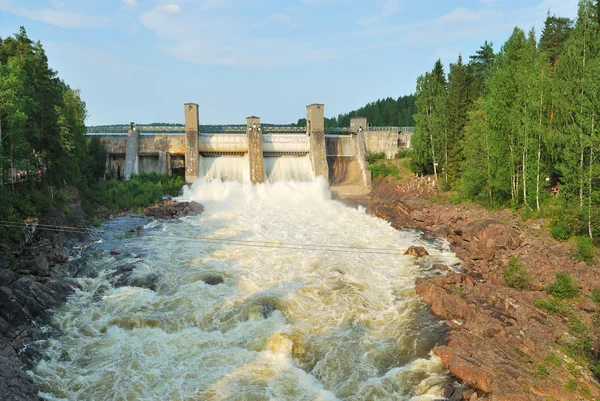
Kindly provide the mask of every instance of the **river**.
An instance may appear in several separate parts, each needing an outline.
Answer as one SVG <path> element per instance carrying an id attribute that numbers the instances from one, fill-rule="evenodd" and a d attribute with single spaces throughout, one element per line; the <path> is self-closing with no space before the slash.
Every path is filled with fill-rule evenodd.
<path id="1" fill-rule="evenodd" d="M 31 345 L 43 356 L 30 373 L 40 387 L 42 399 L 53 400 L 438 400 L 447 377 L 440 360 L 429 352 L 444 336 L 444 326 L 429 313 L 414 291 L 415 278 L 434 274 L 430 267 L 434 263 L 454 264 L 458 261 L 445 242 L 426 239 L 418 231 L 396 231 L 388 223 L 331 200 L 326 183 L 320 180 L 309 182 L 280 182 L 255 186 L 234 182 L 198 182 L 182 196 L 204 204 L 204 214 L 175 221 L 149 221 L 143 218 L 123 217 L 101 225 L 102 238 L 82 255 L 83 278 L 76 279 L 80 288 L 54 315 L 46 330 L 48 338 Z M 126 285 L 114 288 L 124 265 L 129 267 L 132 280 L 151 281 L 155 290 Z M 411 245 L 424 245 L 432 256 L 419 260 L 402 254 Z M 139 225 L 144 227 L 133 235 L 124 231 Z M 111 255 L 110 249 L 117 249 L 123 254 Z"/>

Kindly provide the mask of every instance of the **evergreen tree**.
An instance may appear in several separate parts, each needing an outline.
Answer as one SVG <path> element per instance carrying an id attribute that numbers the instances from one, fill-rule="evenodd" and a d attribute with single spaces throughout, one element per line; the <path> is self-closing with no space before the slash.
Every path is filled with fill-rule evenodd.
<path id="1" fill-rule="evenodd" d="M 434 172 L 436 182 L 438 178 L 438 167 L 441 163 L 446 169 L 447 153 L 447 137 L 448 133 L 447 118 L 447 84 L 444 70 L 440 60 L 435 63 L 432 71 L 418 78 L 415 104 L 417 111 L 414 117 L 416 124 L 415 133 L 411 141 L 413 146 L 412 166 L 414 170 L 423 173 Z"/>
<path id="2" fill-rule="evenodd" d="M 562 17 L 552 16 L 548 13 L 540 39 L 539 45 L 539 49 L 547 54 L 549 60 L 555 68 L 557 64 L 559 55 L 561 54 L 565 43 L 568 38 L 573 26 L 573 22 L 571 19 Z"/>
<path id="3" fill-rule="evenodd" d="M 448 108 L 447 113 L 448 135 L 447 143 L 446 180 L 452 182 L 458 178 L 460 166 L 463 160 L 463 149 L 464 127 L 466 123 L 469 104 L 467 75 L 466 68 L 462 61 L 462 57 L 460 54 L 456 64 L 451 65 L 450 70 L 448 88 Z"/>
<path id="4" fill-rule="evenodd" d="M 493 48 L 493 43 L 485 41 L 483 45 L 477 50 L 475 55 L 470 56 L 470 62 L 467 68 L 468 72 L 469 90 L 469 97 L 471 102 L 474 102 L 483 92 L 485 83 L 489 76 L 495 58 L 495 54 Z"/>

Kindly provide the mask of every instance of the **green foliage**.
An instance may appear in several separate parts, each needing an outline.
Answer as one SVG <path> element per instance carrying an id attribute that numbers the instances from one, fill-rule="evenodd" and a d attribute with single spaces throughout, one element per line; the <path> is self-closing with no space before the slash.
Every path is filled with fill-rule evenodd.
<path id="1" fill-rule="evenodd" d="M 387 158 L 385 152 L 377 152 L 379 153 L 373 152 L 368 152 L 365 157 L 368 164 L 372 164 L 379 160 Z"/>
<path id="2" fill-rule="evenodd" d="M 394 164 L 386 161 L 382 161 L 377 163 L 369 165 L 368 169 L 371 171 L 372 179 L 386 177 L 390 176 L 397 179 L 400 178 L 400 171 L 398 167 Z"/>
<path id="3" fill-rule="evenodd" d="M 552 370 L 558 368 L 561 364 L 562 363 L 560 359 L 554 353 L 550 353 L 546 359 Z"/>
<path id="4" fill-rule="evenodd" d="M 505 281 L 508 286 L 517 289 L 524 289 L 528 287 L 531 281 L 531 277 L 528 272 L 525 266 L 519 261 L 518 257 L 514 256 L 509 260 L 508 266 L 503 270 L 503 276 Z"/>
<path id="5" fill-rule="evenodd" d="M 114 179 L 104 181 L 100 181 L 91 186 L 90 190 L 86 194 L 86 198 L 93 204 L 99 206 L 103 206 L 112 211 L 116 212 L 126 210 L 134 210 L 144 208 L 152 204 L 159 202 L 165 194 L 176 196 L 185 183 L 181 177 L 172 177 L 164 176 L 154 173 L 147 174 L 143 173 L 133 177 L 127 181 L 121 181 Z"/>
<path id="6" fill-rule="evenodd" d="M 539 298 L 535 300 L 535 305 L 540 308 L 547 310 L 551 314 L 559 316 L 564 316 L 568 314 L 570 310 L 569 310 L 568 306 L 564 304 L 561 300 L 554 298 Z"/>
<path id="7" fill-rule="evenodd" d="M 590 298 L 595 302 L 599 304 L 600 304 L 600 287 L 596 286 L 592 291 Z"/>
<path id="8" fill-rule="evenodd" d="M 410 149 L 406 149 L 399 151 L 396 155 L 396 159 L 400 159 L 412 157 L 412 150 Z"/>
<path id="9" fill-rule="evenodd" d="M 577 383 L 575 379 L 570 379 L 564 387 L 568 392 L 574 393 L 577 389 Z"/>
<path id="10" fill-rule="evenodd" d="M 537 368 L 536 375 L 541 378 L 545 378 L 549 376 L 549 373 L 546 366 L 544 365 L 539 364 Z"/>
<path id="11" fill-rule="evenodd" d="M 548 286 L 547 290 L 548 294 L 552 295 L 558 299 L 571 299 L 577 297 L 580 293 L 579 285 L 571 276 L 565 273 L 556 273 L 556 282 Z"/>
<path id="12" fill-rule="evenodd" d="M 592 265 L 594 261 L 595 257 L 596 250 L 592 241 L 589 237 L 585 236 L 577 237 L 576 244 L 574 255 L 575 258 L 580 261 L 585 261 L 588 265 Z"/>
<path id="13" fill-rule="evenodd" d="M 550 226 L 550 231 L 553 238 L 559 241 L 567 241 L 571 236 L 573 230 L 569 221 L 561 216 L 558 220 L 551 221 Z"/>
<path id="14" fill-rule="evenodd" d="M 584 335 L 588 332 L 589 328 L 588 327 L 585 323 L 581 321 L 577 315 L 571 315 L 569 321 L 569 329 L 571 333 L 579 337 L 583 336 Z"/>

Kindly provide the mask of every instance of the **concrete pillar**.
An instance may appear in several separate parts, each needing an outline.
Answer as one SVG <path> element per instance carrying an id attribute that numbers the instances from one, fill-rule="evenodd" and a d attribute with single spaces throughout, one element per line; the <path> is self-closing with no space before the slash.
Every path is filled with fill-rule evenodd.
<path id="1" fill-rule="evenodd" d="M 131 122 L 128 132 L 126 148 L 126 157 L 124 169 L 124 179 L 129 180 L 133 174 L 138 174 L 139 170 L 139 157 L 138 153 L 139 141 L 139 136 L 140 134 L 136 127 L 134 122 Z"/>
<path id="2" fill-rule="evenodd" d="M 199 169 L 200 157 L 198 148 L 199 134 L 199 116 L 198 105 L 193 103 L 186 103 L 184 106 L 185 128 L 185 181 L 189 184 L 193 183 L 199 176 Z"/>
<path id="3" fill-rule="evenodd" d="M 158 154 L 158 170 L 159 174 L 166 175 L 170 175 L 170 167 L 168 159 L 168 152 L 163 151 L 159 151 Z"/>
<path id="4" fill-rule="evenodd" d="M 366 160 L 366 156 L 367 152 L 366 147 L 365 134 L 362 128 L 360 126 L 358 132 L 353 136 L 355 151 L 355 155 L 360 165 L 363 175 L 365 185 L 371 185 L 371 172 L 368 168 L 368 164 Z"/>
<path id="5" fill-rule="evenodd" d="M 253 116 L 247 118 L 248 151 L 249 155 L 250 179 L 252 183 L 260 183 L 264 182 L 265 171 L 264 170 L 263 148 L 262 137 L 262 131 L 260 123 L 260 118 Z"/>
<path id="6" fill-rule="evenodd" d="M 350 132 L 355 135 L 353 136 L 355 151 L 355 155 L 361 167 L 363 174 L 365 185 L 371 185 L 371 173 L 368 169 L 368 164 L 366 161 L 366 157 L 367 151 L 365 133 L 367 129 L 368 122 L 367 118 L 359 117 L 355 117 L 350 119 Z"/>
<path id="7" fill-rule="evenodd" d="M 315 176 L 321 176 L 327 180 L 329 176 L 326 154 L 326 150 L 324 132 L 324 104 L 312 104 L 307 106 L 307 129 L 309 137 L 310 151 L 310 156 Z"/>

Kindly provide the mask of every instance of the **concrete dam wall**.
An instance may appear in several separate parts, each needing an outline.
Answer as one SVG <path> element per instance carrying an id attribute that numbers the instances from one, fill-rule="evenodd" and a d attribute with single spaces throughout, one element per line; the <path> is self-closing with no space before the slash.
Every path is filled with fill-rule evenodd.
<path id="1" fill-rule="evenodd" d="M 106 167 L 107 173 L 115 177 L 128 179 L 131 175 L 143 172 L 155 172 L 163 174 L 184 174 L 187 183 L 192 183 L 197 179 L 247 181 L 255 183 L 293 180 L 298 181 L 308 181 L 320 176 L 336 184 L 370 184 L 370 176 L 365 159 L 367 151 L 385 150 L 387 157 L 394 157 L 397 151 L 398 139 L 398 128 L 393 132 L 371 132 L 367 126 L 367 120 L 363 118 L 353 118 L 349 129 L 337 129 L 341 134 L 326 133 L 324 125 L 324 104 L 312 104 L 306 107 L 307 127 L 277 126 L 262 126 L 260 118 L 253 116 L 246 118 L 246 126 L 212 126 L 222 128 L 220 132 L 200 132 L 198 104 L 189 103 L 184 105 L 185 127 L 180 133 L 171 129 L 154 134 L 141 133 L 132 122 L 126 134 L 115 134 L 97 135 L 108 152 Z"/>

